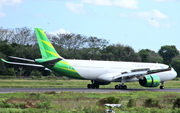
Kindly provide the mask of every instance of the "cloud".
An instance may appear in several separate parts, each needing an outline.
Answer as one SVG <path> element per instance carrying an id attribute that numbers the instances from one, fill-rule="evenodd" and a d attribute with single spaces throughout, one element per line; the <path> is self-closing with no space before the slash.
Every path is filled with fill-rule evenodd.
<path id="1" fill-rule="evenodd" d="M 159 28 L 161 26 L 159 22 L 156 20 L 146 20 L 150 25 L 156 28 Z"/>
<path id="2" fill-rule="evenodd" d="M 59 34 L 70 34 L 72 32 L 66 31 L 66 30 L 61 28 L 61 29 L 51 32 L 48 33 L 51 34 L 56 35 Z"/>
<path id="3" fill-rule="evenodd" d="M 170 23 L 165 22 L 166 23 L 162 23 L 165 21 L 162 20 L 168 19 L 168 16 L 164 14 L 158 10 L 157 9 L 153 9 L 153 10 L 145 12 L 141 12 L 137 13 L 131 15 L 132 17 L 137 18 L 144 20 L 152 26 L 157 28 L 162 27 L 168 28 L 171 27 L 172 23 L 168 22 Z"/>
<path id="4" fill-rule="evenodd" d="M 0 10 L 4 7 L 2 6 L 15 6 L 20 4 L 21 2 L 22 4 L 22 0 L 0 0 Z M 1 17 L 5 17 L 6 15 L 6 14 L 0 11 L 0 19 Z"/>
<path id="5" fill-rule="evenodd" d="M 139 2 L 135 0 L 114 0 L 114 4 L 115 6 L 119 6 L 124 8 L 133 9 L 137 9 L 138 8 L 138 4 Z"/>
<path id="6" fill-rule="evenodd" d="M 66 6 L 69 10 L 75 13 L 80 14 L 85 14 L 86 12 L 83 8 L 84 5 L 82 4 L 68 3 L 67 2 Z"/>
<path id="7" fill-rule="evenodd" d="M 175 24 L 177 24 L 177 22 L 160 22 L 156 20 L 151 21 L 153 20 L 147 20 L 148 23 L 152 26 L 156 28 L 161 28 L 159 27 L 164 28 L 169 28 L 173 26 Z"/>
<path id="8" fill-rule="evenodd" d="M 153 19 L 151 18 L 156 19 L 166 19 L 169 17 L 158 10 L 156 9 L 151 10 L 153 11 L 144 12 L 140 12 L 134 15 L 137 17 L 147 19 Z"/>
<path id="9" fill-rule="evenodd" d="M 82 2 L 96 5 L 105 6 L 111 6 L 112 4 L 113 3 L 109 0 L 82 0 Z"/>
<path id="10" fill-rule="evenodd" d="M 172 2 L 177 1 L 179 0 L 153 0 L 156 2 Z"/>
<path id="11" fill-rule="evenodd" d="M 23 0 L 0 0 L 0 7 L 2 7 L 4 5 L 17 5 L 23 2 L 21 1 Z"/>
<path id="12" fill-rule="evenodd" d="M 115 6 L 131 9 L 137 9 L 138 7 L 138 3 L 140 3 L 136 0 L 82 0 L 83 3 L 87 3 L 95 5 L 104 6 Z"/>

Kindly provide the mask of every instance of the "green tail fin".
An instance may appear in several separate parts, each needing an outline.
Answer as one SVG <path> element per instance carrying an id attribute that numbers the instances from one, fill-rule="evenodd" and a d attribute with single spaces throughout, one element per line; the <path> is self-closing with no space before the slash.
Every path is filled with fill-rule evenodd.
<path id="1" fill-rule="evenodd" d="M 38 43 L 43 60 L 44 59 L 54 57 L 59 58 L 63 58 L 60 56 L 59 55 L 56 51 L 51 43 L 42 29 L 38 28 L 35 28 L 36 38 L 37 36 Z"/>

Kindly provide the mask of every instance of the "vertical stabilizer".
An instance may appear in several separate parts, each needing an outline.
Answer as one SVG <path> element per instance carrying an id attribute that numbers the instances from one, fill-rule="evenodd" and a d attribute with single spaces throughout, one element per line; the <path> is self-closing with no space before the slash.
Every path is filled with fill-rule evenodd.
<path id="1" fill-rule="evenodd" d="M 43 30 L 39 28 L 35 28 L 36 38 L 37 36 L 38 43 L 43 60 L 44 59 L 54 57 L 59 58 L 63 58 L 60 56 L 59 55 L 56 51 L 53 46 L 50 42 Z"/>

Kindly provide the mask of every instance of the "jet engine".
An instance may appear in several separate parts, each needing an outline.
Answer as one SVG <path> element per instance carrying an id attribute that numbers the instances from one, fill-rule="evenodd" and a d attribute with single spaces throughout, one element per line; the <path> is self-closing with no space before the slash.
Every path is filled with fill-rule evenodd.
<path id="1" fill-rule="evenodd" d="M 155 75 L 147 75 L 142 78 L 144 79 L 139 79 L 139 83 L 141 86 L 148 87 L 156 87 L 160 84 L 160 80 L 159 76 Z"/>

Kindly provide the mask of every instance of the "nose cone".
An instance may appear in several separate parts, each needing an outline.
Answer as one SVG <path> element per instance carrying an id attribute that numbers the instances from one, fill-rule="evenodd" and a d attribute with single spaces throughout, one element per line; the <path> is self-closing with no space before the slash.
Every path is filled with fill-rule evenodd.
<path id="1" fill-rule="evenodd" d="M 177 73 L 172 67 L 171 71 L 171 75 L 174 79 L 177 75 Z"/>

